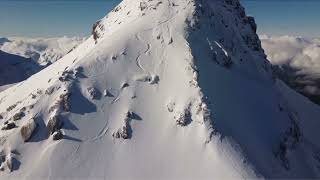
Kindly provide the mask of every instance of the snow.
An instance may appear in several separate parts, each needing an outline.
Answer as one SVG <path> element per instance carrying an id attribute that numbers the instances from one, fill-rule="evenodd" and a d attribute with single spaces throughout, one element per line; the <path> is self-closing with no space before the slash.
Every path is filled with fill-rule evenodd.
<path id="1" fill-rule="evenodd" d="M 6 157 L 13 151 L 20 153 L 15 158 L 13 172 L 0 172 L 0 177 L 6 179 L 136 179 L 244 179 L 267 178 L 319 178 L 319 143 L 317 139 L 319 135 L 317 118 L 320 112 L 317 107 L 273 77 L 271 66 L 266 59 L 250 18 L 250 23 L 238 1 L 234 0 L 203 1 L 199 0 L 170 0 L 166 1 L 152 0 L 123 0 L 114 10 L 96 24 L 91 37 L 61 59 L 28 79 L 15 85 L 0 93 L 0 113 L 3 118 L 0 122 L 12 119 L 13 115 L 19 112 L 24 112 L 26 116 L 14 122 L 19 126 L 13 129 L 0 131 L 0 144 Z M 33 117 L 38 129 L 26 144 L 20 136 L 20 127 Z M 48 121 L 54 117 L 63 122 L 53 128 L 47 129 Z M 56 141 L 48 137 L 50 133 L 63 132 L 63 139 Z M 120 128 L 122 135 L 114 135 Z"/>

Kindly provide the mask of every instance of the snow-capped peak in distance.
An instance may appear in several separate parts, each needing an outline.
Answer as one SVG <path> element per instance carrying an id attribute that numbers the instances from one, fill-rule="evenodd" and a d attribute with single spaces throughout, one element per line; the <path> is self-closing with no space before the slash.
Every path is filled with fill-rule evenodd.
<path id="1" fill-rule="evenodd" d="M 318 124 L 319 108 L 287 87 L 275 78 L 262 50 L 253 17 L 247 17 L 238 0 L 167 0 L 123 0 L 113 11 L 94 25 L 92 36 L 60 60 L 28 79 L 0 93 L 1 133 L 1 177 L 8 179 L 26 178 L 75 179 L 219 179 L 243 179 L 260 177 L 273 178 L 310 178 L 319 177 Z"/>

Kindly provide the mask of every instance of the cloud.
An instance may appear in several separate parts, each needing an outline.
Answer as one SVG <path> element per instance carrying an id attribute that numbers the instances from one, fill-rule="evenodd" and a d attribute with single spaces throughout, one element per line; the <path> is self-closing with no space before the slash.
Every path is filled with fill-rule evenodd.
<path id="1" fill-rule="evenodd" d="M 30 58 L 40 64 L 44 65 L 48 63 L 52 63 L 64 56 L 67 52 L 80 43 L 86 39 L 84 38 L 79 38 L 75 37 L 71 38 L 66 37 L 52 38 L 32 38 L 16 37 L 11 39 L 10 37 L 8 41 L 4 41 L 0 46 L 0 50 L 11 54 L 15 54 L 23 57 Z"/>
<path id="2" fill-rule="evenodd" d="M 320 103 L 320 39 L 318 38 L 311 39 L 302 37 L 286 36 L 271 36 L 261 35 L 260 38 L 264 49 L 269 61 L 274 65 L 279 77 L 293 88 L 307 96 L 318 103 Z"/>

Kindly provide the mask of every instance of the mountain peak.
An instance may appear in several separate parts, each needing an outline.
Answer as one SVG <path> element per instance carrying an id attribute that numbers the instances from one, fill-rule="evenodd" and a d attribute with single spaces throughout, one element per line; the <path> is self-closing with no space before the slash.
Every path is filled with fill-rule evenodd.
<path id="1" fill-rule="evenodd" d="M 316 119 L 309 117 L 305 110 L 297 106 L 302 104 L 314 108 L 275 79 L 261 47 L 253 18 L 247 16 L 238 1 L 222 0 L 208 1 L 190 0 L 161 1 L 157 0 L 141 1 L 124 0 L 110 13 L 93 26 L 93 35 L 64 57 L 29 79 L 0 93 L 0 113 L 3 124 L 0 134 L 2 140 L 1 169 L 6 170 L 1 175 L 9 179 L 22 177 L 69 178 L 150 179 L 192 179 L 257 178 L 261 177 L 274 178 L 320 177 L 316 168 L 320 163 L 313 155 L 317 154 L 318 132 L 313 124 L 318 124 Z M 312 117 L 319 117 L 319 111 L 314 110 Z"/>

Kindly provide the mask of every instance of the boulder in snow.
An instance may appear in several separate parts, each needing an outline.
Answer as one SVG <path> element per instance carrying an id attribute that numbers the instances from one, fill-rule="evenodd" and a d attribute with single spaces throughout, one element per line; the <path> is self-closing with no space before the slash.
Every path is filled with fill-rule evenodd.
<path id="1" fill-rule="evenodd" d="M 63 138 L 63 132 L 62 134 L 61 130 L 56 130 L 58 131 L 55 131 L 52 135 L 54 141 L 59 140 Z"/>
<path id="2" fill-rule="evenodd" d="M 128 139 L 129 137 L 130 123 L 129 125 L 130 118 L 132 115 L 132 113 L 131 112 L 127 112 L 124 120 L 124 125 L 119 129 L 115 132 L 114 132 L 112 136 L 115 138 L 117 138 Z"/>
<path id="3" fill-rule="evenodd" d="M 34 132 L 36 128 L 36 124 L 37 125 L 34 119 L 32 119 L 34 118 L 30 119 L 28 123 L 21 127 L 20 132 L 21 135 L 24 142 L 26 142 L 30 139 Z"/>
<path id="4" fill-rule="evenodd" d="M 54 132 L 59 130 L 61 128 L 62 124 L 62 122 L 60 118 L 56 115 L 57 116 L 52 116 L 54 117 L 50 118 L 46 126 L 48 130 L 49 134 L 50 135 L 54 133 Z"/>
<path id="5" fill-rule="evenodd" d="M 8 112 L 14 109 L 17 105 L 18 104 L 14 104 L 10 106 L 6 109 L 7 111 Z"/>
<path id="6" fill-rule="evenodd" d="M 13 122 L 14 121 L 16 121 L 22 119 L 25 115 L 26 114 L 22 111 L 21 111 L 17 113 L 12 117 Z"/>
<path id="7" fill-rule="evenodd" d="M 184 112 L 177 113 L 174 117 L 175 121 L 176 121 L 177 125 L 184 126 L 188 125 L 192 120 L 191 119 L 191 115 L 189 109 L 185 109 Z"/>
<path id="8" fill-rule="evenodd" d="M 11 172 L 16 168 L 15 162 L 17 161 L 15 158 L 13 153 L 11 152 L 10 152 L 6 154 L 5 154 L 3 150 L 1 153 L 1 158 L 0 165 L 1 163 L 0 170 L 3 171 L 7 169 L 10 173 Z"/>
<path id="9" fill-rule="evenodd" d="M 45 92 L 46 95 L 50 95 L 54 92 L 55 88 L 56 87 L 49 87 Z"/>
<path id="10" fill-rule="evenodd" d="M 87 89 L 88 93 L 92 100 L 93 99 L 99 99 L 101 97 L 101 93 L 95 88 L 93 87 L 91 87 Z"/>
<path id="11" fill-rule="evenodd" d="M 113 134 L 112 136 L 115 138 L 129 139 L 127 138 L 129 138 L 128 127 L 129 126 L 125 125 L 123 127 L 118 130 L 114 133 Z"/>
<path id="12" fill-rule="evenodd" d="M 67 112 L 69 112 L 71 108 L 70 105 L 70 99 L 71 93 L 66 93 L 61 95 L 60 96 L 60 105 L 61 105 L 63 110 Z"/>
<path id="13" fill-rule="evenodd" d="M 1 129 L 2 130 L 9 130 L 15 128 L 16 126 L 15 122 L 11 121 L 7 121 L 7 123 L 6 121 Z"/>

